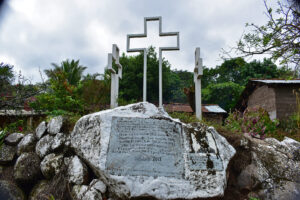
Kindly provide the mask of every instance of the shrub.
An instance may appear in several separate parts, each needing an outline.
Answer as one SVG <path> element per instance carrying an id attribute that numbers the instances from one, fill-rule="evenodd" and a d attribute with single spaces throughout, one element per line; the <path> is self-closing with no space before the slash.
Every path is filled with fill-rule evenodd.
<path id="1" fill-rule="evenodd" d="M 245 133 L 247 133 L 253 137 L 264 139 L 265 135 L 271 133 L 275 131 L 278 124 L 278 121 L 272 121 L 269 117 L 268 112 L 262 108 L 247 108 L 242 114 L 238 111 L 229 114 L 229 116 L 226 121 L 226 127 L 236 132 Z"/>
<path id="2" fill-rule="evenodd" d="M 199 122 L 201 121 L 197 119 L 195 115 L 190 114 L 186 113 L 174 112 L 173 113 L 169 113 L 169 115 L 173 118 L 179 119 L 181 122 L 188 123 L 195 122 Z"/>

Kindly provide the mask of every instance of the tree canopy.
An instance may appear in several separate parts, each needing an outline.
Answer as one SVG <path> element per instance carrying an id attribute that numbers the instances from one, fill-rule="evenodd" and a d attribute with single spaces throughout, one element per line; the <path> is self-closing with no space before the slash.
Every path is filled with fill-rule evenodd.
<path id="1" fill-rule="evenodd" d="M 294 65 L 295 71 L 299 73 L 300 55 L 300 12 L 299 1 L 295 0 L 279 1 L 277 3 L 277 7 L 273 8 L 268 5 L 267 0 L 264 0 L 266 11 L 266 15 L 268 18 L 268 22 L 261 26 L 257 25 L 253 23 L 247 23 L 246 26 L 248 28 L 246 32 L 238 42 L 236 47 L 233 49 L 242 56 L 251 56 L 255 55 L 266 54 L 270 55 L 273 61 L 280 60 L 280 64 Z M 227 54 L 230 54 L 231 51 L 223 51 Z"/>

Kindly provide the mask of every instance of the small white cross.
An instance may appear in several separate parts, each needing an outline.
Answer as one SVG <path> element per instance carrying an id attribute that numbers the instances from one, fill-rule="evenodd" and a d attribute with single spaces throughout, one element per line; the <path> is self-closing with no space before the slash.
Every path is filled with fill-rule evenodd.
<path id="1" fill-rule="evenodd" d="M 138 38 L 147 37 L 147 21 L 159 21 L 159 36 L 177 36 L 177 45 L 174 47 L 159 47 L 159 107 L 162 107 L 162 56 L 162 51 L 169 51 L 178 50 L 180 49 L 179 44 L 179 32 L 162 32 L 162 17 L 160 16 L 158 17 L 145 17 L 144 20 L 144 33 L 138 34 L 128 34 L 127 37 L 127 52 L 144 52 L 144 66 L 143 87 L 143 101 L 146 101 L 147 97 L 146 98 L 147 86 L 147 48 L 130 48 L 130 39 L 133 38 Z"/>
<path id="2" fill-rule="evenodd" d="M 195 64 L 194 73 L 195 91 L 195 103 L 196 117 L 201 120 L 202 118 L 202 112 L 201 107 L 202 109 L 201 96 L 201 78 L 203 74 L 203 62 L 201 57 L 200 59 L 200 49 L 198 46 L 195 51 Z"/>
<path id="3" fill-rule="evenodd" d="M 111 74 L 111 108 L 114 108 L 118 106 L 118 101 L 117 103 L 118 98 L 119 88 L 119 78 L 122 79 L 122 66 L 119 62 L 119 49 L 117 45 L 115 44 L 113 44 L 112 49 L 112 53 L 109 53 L 108 56 L 108 65 L 107 67 L 109 71 Z M 112 66 L 113 62 L 114 61 L 118 68 L 118 72 L 115 71 Z"/>

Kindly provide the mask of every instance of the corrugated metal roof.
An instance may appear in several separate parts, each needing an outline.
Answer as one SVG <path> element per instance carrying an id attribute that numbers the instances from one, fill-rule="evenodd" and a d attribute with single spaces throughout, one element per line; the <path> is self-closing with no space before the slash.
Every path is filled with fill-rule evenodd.
<path id="1" fill-rule="evenodd" d="M 251 80 L 253 81 L 260 82 L 268 84 L 300 84 L 300 80 Z"/>
<path id="2" fill-rule="evenodd" d="M 192 113 L 193 111 L 189 104 L 181 104 L 175 103 L 173 104 L 165 104 L 164 106 L 167 112 L 183 112 Z M 224 110 L 219 106 L 215 104 L 211 105 L 207 105 L 203 104 L 202 107 L 202 112 L 205 113 L 226 113 L 226 111 Z"/>
<path id="3" fill-rule="evenodd" d="M 227 112 L 220 107 L 221 106 L 215 105 L 205 105 L 207 106 L 203 106 L 209 111 L 207 112 L 216 113 L 225 113 Z"/>
<path id="4" fill-rule="evenodd" d="M 27 111 L 23 109 L 24 110 L 0 110 L 0 116 L 28 116 L 39 115 L 43 115 L 43 113 L 40 113 L 32 111 Z"/>

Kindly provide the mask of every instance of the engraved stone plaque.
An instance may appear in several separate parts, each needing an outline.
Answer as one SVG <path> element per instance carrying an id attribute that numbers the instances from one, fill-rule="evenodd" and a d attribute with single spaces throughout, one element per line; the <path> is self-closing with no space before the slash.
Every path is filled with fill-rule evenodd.
<path id="1" fill-rule="evenodd" d="M 192 153 L 188 154 L 188 165 L 190 170 L 211 170 L 222 171 L 223 169 L 223 163 L 221 159 L 222 158 L 217 157 L 216 154 L 211 154 L 197 153 Z"/>
<path id="2" fill-rule="evenodd" d="M 106 169 L 110 174 L 126 176 L 126 175 L 137 176 L 153 176 L 155 177 L 160 176 L 180 178 L 184 178 L 184 164 L 182 138 L 182 124 L 164 119 L 125 117 L 113 117 L 111 124 L 111 131 L 106 163 Z"/>

